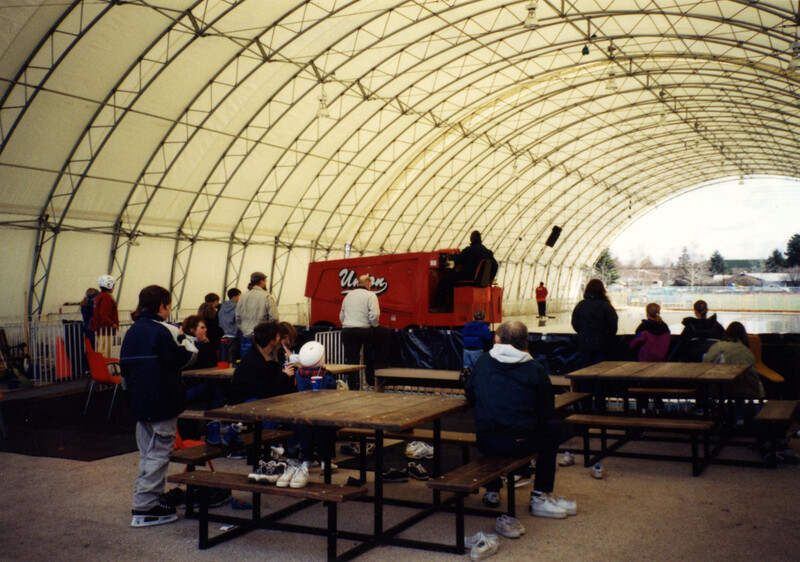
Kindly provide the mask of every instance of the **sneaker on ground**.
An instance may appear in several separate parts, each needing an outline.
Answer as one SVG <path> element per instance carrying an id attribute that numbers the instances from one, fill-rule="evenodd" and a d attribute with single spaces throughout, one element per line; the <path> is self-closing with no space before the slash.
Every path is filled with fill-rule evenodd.
<path id="1" fill-rule="evenodd" d="M 241 451 L 236 451 L 232 452 L 227 455 L 227 458 L 234 459 L 243 459 L 247 458 L 247 452 L 243 450 L 239 450 Z"/>
<path id="2" fill-rule="evenodd" d="M 178 519 L 175 507 L 160 503 L 149 510 L 132 510 L 132 516 L 131 527 L 142 527 L 158 525 L 169 523 Z"/>
<path id="3" fill-rule="evenodd" d="M 214 420 L 207 423 L 206 430 L 206 440 L 207 444 L 214 446 L 222 446 L 222 441 L 220 433 L 221 431 L 221 425 L 219 421 Z"/>
<path id="4" fill-rule="evenodd" d="M 503 514 L 495 520 L 494 530 L 500 534 L 508 538 L 519 538 L 525 531 L 524 527 L 517 519 L 506 514 Z"/>
<path id="5" fill-rule="evenodd" d="M 340 446 L 340 452 L 343 454 L 353 456 L 358 456 L 360 453 L 360 448 L 358 443 L 348 443 Z"/>
<path id="6" fill-rule="evenodd" d="M 408 473 L 406 469 L 389 468 L 387 472 L 383 473 L 383 483 L 400 483 L 408 481 Z"/>
<path id="7" fill-rule="evenodd" d="M 592 468 L 590 471 L 591 476 L 596 479 L 603 479 L 604 475 L 603 471 L 603 467 L 599 464 L 601 463 L 596 463 Z"/>
<path id="8" fill-rule="evenodd" d="M 498 551 L 499 544 L 496 538 L 493 539 L 485 536 L 480 540 L 471 548 L 470 555 L 470 559 L 474 561 L 481 560 L 494 554 Z"/>
<path id="9" fill-rule="evenodd" d="M 419 442 L 419 446 L 414 449 L 412 453 L 411 458 L 418 459 L 424 458 L 428 459 L 432 459 L 434 455 L 434 450 L 432 446 L 428 444 L 423 442 Z"/>
<path id="10" fill-rule="evenodd" d="M 565 452 L 561 457 L 558 462 L 559 466 L 565 467 L 570 466 L 575 464 L 574 455 L 569 452 Z"/>
<path id="11" fill-rule="evenodd" d="M 566 511 L 568 515 L 572 516 L 577 515 L 577 505 L 576 501 L 572 501 L 568 500 L 563 496 L 559 496 L 555 501 L 557 506 L 561 507 Z"/>
<path id="12" fill-rule="evenodd" d="M 332 462 L 331 465 L 331 473 L 333 473 L 337 472 L 339 468 L 336 464 Z M 325 462 L 322 462 L 320 466 L 321 466 L 321 470 L 324 471 L 325 469 Z"/>
<path id="13" fill-rule="evenodd" d="M 232 498 L 231 503 L 231 508 L 235 510 L 247 510 L 252 509 L 252 504 L 244 500 Z"/>
<path id="14" fill-rule="evenodd" d="M 220 488 L 208 488 L 208 494 L 209 508 L 223 505 L 232 498 L 231 490 Z M 199 508 L 199 494 L 195 492 L 195 498 L 194 507 Z"/>
<path id="15" fill-rule="evenodd" d="M 316 460 L 308 460 L 310 461 L 305 461 L 305 463 L 309 472 L 318 472 L 322 470 L 322 464 L 320 461 Z"/>
<path id="16" fill-rule="evenodd" d="M 495 508 L 499 507 L 500 503 L 500 496 L 499 492 L 492 491 L 488 491 L 483 495 L 482 501 L 487 507 L 491 508 Z"/>
<path id="17" fill-rule="evenodd" d="M 413 441 L 406 444 L 405 453 L 407 457 L 413 457 L 415 451 L 422 443 L 418 441 Z"/>
<path id="18" fill-rule="evenodd" d="M 237 446 L 243 446 L 244 442 L 240 435 L 240 429 L 239 431 L 235 425 L 231 426 L 221 439 L 223 444 L 228 447 Z"/>
<path id="19" fill-rule="evenodd" d="M 562 519 L 567 517 L 567 512 L 564 508 L 560 507 L 556 504 L 556 500 L 549 495 L 545 494 L 537 495 L 532 495 L 530 501 L 530 509 L 533 516 Z"/>
<path id="20" fill-rule="evenodd" d="M 516 488 L 525 486 L 532 483 L 531 478 L 527 477 L 524 477 L 520 475 L 515 475 L 514 478 L 514 487 Z"/>
<path id="21" fill-rule="evenodd" d="M 409 476 L 417 480 L 425 481 L 429 479 L 429 474 L 421 464 L 413 462 L 408 462 L 407 468 L 407 472 Z"/>
<path id="22" fill-rule="evenodd" d="M 465 537 L 465 547 L 470 549 L 476 545 L 480 541 L 484 539 L 497 540 L 497 535 L 493 533 L 479 532 L 472 536 Z"/>
<path id="23" fill-rule="evenodd" d="M 184 504 L 186 499 L 185 491 L 181 487 L 176 487 L 171 489 L 165 493 L 161 495 L 159 502 L 164 505 L 175 507 Z"/>

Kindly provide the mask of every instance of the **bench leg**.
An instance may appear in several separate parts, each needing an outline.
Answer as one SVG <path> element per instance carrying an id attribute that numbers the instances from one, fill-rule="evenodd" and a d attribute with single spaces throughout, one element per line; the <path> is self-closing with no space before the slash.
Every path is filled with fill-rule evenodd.
<path id="1" fill-rule="evenodd" d="M 330 502 L 323 502 L 326 504 L 328 512 L 328 529 L 327 552 L 327 559 L 331 561 L 336 559 L 338 533 L 337 510 L 336 502 L 328 501 Z"/>
<path id="2" fill-rule="evenodd" d="M 507 512 L 510 517 L 516 517 L 515 500 L 515 489 L 514 472 L 511 472 L 506 475 L 507 485 Z"/>
<path id="3" fill-rule="evenodd" d="M 455 542 L 456 546 L 456 554 L 465 554 L 464 536 L 465 532 L 464 511 L 464 500 L 465 494 L 459 493 L 455 493 L 455 513 L 456 523 L 455 527 L 456 531 L 456 538 Z"/>
<path id="4" fill-rule="evenodd" d="M 198 518 L 199 532 L 199 541 L 198 545 L 200 549 L 205 549 L 209 548 L 209 540 L 208 526 L 209 522 L 208 517 L 209 505 L 209 488 L 205 487 L 201 487 L 198 491 L 200 496 L 199 501 L 199 514 Z"/>
<path id="5" fill-rule="evenodd" d="M 585 425 L 583 427 L 583 438 L 584 460 L 584 467 L 590 467 L 590 444 L 589 427 Z"/>

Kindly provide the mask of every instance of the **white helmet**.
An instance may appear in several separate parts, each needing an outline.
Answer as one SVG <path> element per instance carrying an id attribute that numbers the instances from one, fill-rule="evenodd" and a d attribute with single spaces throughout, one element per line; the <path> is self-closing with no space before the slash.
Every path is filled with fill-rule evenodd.
<path id="1" fill-rule="evenodd" d="M 105 289 L 112 290 L 115 284 L 115 280 L 113 276 L 109 275 L 103 275 L 99 277 L 98 284 L 101 289 Z"/>
<path id="2" fill-rule="evenodd" d="M 323 362 L 325 354 L 324 346 L 320 343 L 315 341 L 310 341 L 302 346 L 299 352 L 299 360 L 301 365 L 308 368 L 321 366 Z"/>

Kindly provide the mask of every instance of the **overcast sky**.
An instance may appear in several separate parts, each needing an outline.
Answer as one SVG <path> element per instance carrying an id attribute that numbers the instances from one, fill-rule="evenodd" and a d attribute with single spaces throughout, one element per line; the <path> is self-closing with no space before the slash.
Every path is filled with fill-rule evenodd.
<path id="1" fill-rule="evenodd" d="M 695 260 L 707 259 L 717 249 L 725 259 L 765 259 L 776 248 L 785 253 L 789 237 L 800 232 L 800 182 L 778 179 L 745 179 L 743 185 L 736 179 L 730 182 L 703 187 L 672 199 L 638 218 L 610 246 L 611 253 L 623 264 L 640 261 L 648 255 L 656 265 L 677 261 L 684 245 Z"/>

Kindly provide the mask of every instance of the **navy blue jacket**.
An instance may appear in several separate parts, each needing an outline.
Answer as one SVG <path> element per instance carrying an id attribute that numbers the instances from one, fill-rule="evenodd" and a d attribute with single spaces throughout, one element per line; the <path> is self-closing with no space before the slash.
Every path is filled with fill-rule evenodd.
<path id="1" fill-rule="evenodd" d="M 194 359 L 195 353 L 184 347 L 184 335 L 177 336 L 177 327 L 173 334 L 158 315 L 143 312 L 124 336 L 120 353 L 120 365 L 122 372 L 124 387 L 127 391 L 134 417 L 141 422 L 155 422 L 177 417 L 185 408 L 185 391 L 181 377 L 181 370 L 189 366 Z"/>
<path id="2" fill-rule="evenodd" d="M 294 380 L 282 372 L 282 365 L 278 362 L 265 359 L 255 344 L 254 344 L 243 357 L 235 370 L 231 384 L 230 404 L 237 404 L 252 399 L 262 399 L 291 393 L 297 391 Z"/>
<path id="3" fill-rule="evenodd" d="M 478 434 L 490 435 L 494 434 L 506 437 L 522 436 L 543 431 L 554 409 L 554 398 L 550 380 L 543 366 L 534 360 L 521 363 L 502 363 L 494 358 L 488 353 L 484 353 L 477 361 L 465 384 L 466 397 L 468 401 L 475 404 L 475 421 Z"/>
<path id="4" fill-rule="evenodd" d="M 482 321 L 473 321 L 466 324 L 462 330 L 464 348 L 480 349 L 484 349 L 485 344 L 493 340 L 493 338 L 487 323 Z"/>

